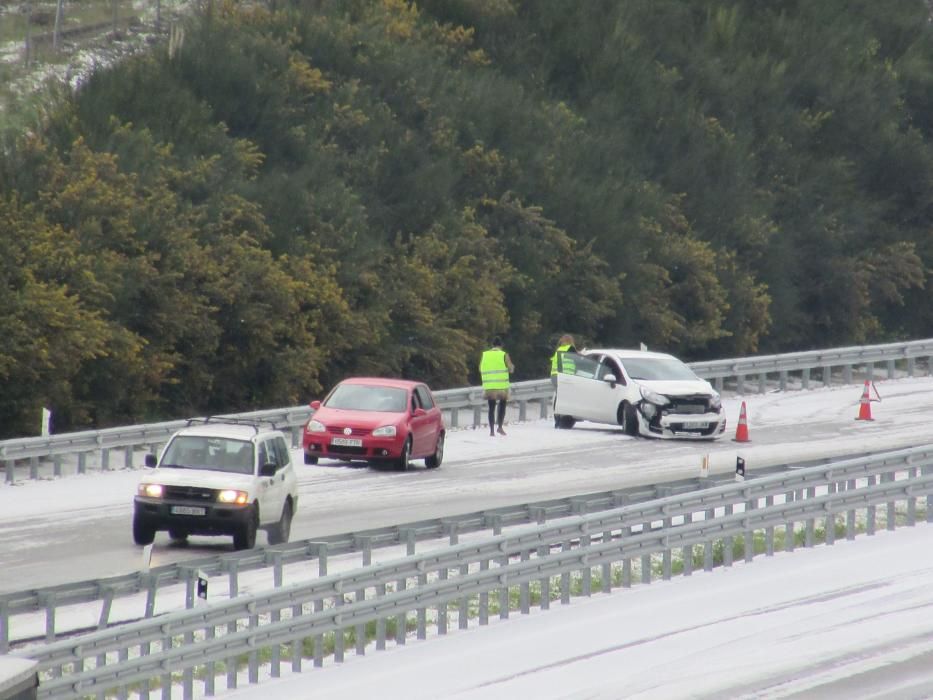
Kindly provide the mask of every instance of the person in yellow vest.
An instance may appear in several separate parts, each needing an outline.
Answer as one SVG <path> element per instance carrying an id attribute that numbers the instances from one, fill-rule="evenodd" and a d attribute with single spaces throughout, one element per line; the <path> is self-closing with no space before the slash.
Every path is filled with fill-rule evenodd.
<path id="1" fill-rule="evenodd" d="M 488 403 L 488 415 L 490 436 L 495 436 L 496 432 L 501 435 L 506 435 L 503 425 L 510 386 L 509 374 L 514 372 L 514 366 L 508 354 L 502 348 L 502 340 L 498 336 L 493 339 L 491 348 L 484 351 L 482 355 L 479 367 L 484 391 L 484 397 Z"/>
<path id="2" fill-rule="evenodd" d="M 567 357 L 565 353 L 576 353 L 575 343 L 573 338 L 570 334 L 565 334 L 560 337 L 554 353 L 551 358 L 551 382 L 554 387 L 556 392 L 557 384 L 557 376 L 559 371 L 563 373 L 571 374 L 575 374 L 575 365 L 572 359 Z M 559 428 L 561 421 L 561 417 L 555 413 L 554 418 L 554 424 L 555 428 Z M 555 394 L 555 407 L 556 405 L 556 393 Z"/>
<path id="3" fill-rule="evenodd" d="M 563 357 L 563 353 L 569 352 L 576 353 L 573 336 L 567 334 L 563 334 L 560 339 L 554 353 L 551 358 L 551 383 L 556 389 L 557 382 L 558 366 L 561 365 L 560 372 L 572 374 L 576 371 L 572 359 Z"/>

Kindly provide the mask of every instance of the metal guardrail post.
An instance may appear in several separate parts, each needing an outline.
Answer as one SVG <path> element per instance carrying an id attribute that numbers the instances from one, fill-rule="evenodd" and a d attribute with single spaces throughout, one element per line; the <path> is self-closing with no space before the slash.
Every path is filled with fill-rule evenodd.
<path id="1" fill-rule="evenodd" d="M 78 455 L 77 474 L 82 475 L 86 473 L 86 468 L 87 452 L 80 452 Z"/>
<path id="2" fill-rule="evenodd" d="M 6 482 L 11 484 L 15 482 L 15 461 L 10 459 L 5 461 L 5 478 Z"/>
<path id="3" fill-rule="evenodd" d="M 39 457 L 34 456 L 29 459 L 30 467 L 30 480 L 37 480 L 39 477 Z"/>
<path id="4" fill-rule="evenodd" d="M 320 543 L 317 545 L 318 567 L 318 576 L 323 577 L 327 576 L 328 557 L 328 547 L 326 543 Z M 323 652 L 324 640 L 323 635 L 316 635 L 313 639 L 313 666 L 318 667 L 323 667 Z M 314 601 L 314 608 L 315 612 L 323 611 L 324 605 L 323 599 L 319 598 Z"/>
<path id="5" fill-rule="evenodd" d="M 9 604 L 5 601 L 0 601 L 0 654 L 4 654 L 9 651 L 10 627 Z"/>

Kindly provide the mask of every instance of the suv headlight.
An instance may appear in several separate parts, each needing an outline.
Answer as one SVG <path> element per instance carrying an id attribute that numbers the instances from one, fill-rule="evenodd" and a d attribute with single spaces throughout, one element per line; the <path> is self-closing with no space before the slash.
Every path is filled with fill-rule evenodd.
<path id="1" fill-rule="evenodd" d="M 395 425 L 389 425 L 385 426 L 382 426 L 372 431 L 373 436 L 382 437 L 394 437 L 397 433 Z"/>
<path id="2" fill-rule="evenodd" d="M 661 406 L 665 405 L 669 403 L 669 398 L 642 386 L 640 390 L 641 395 L 644 400 L 656 405 Z"/>
<path id="3" fill-rule="evenodd" d="M 161 498 L 163 494 L 163 487 L 161 484 L 143 483 L 138 485 L 138 495 L 153 498 Z"/>
<path id="4" fill-rule="evenodd" d="M 245 505 L 248 501 L 248 493 L 244 491 L 234 490 L 221 490 L 218 495 L 218 501 L 222 503 Z"/>
<path id="5" fill-rule="evenodd" d="M 307 423 L 306 429 L 308 432 L 315 433 L 326 432 L 326 427 L 322 423 L 316 420 L 312 419 Z"/>
<path id="6" fill-rule="evenodd" d="M 710 397 L 709 404 L 711 410 L 718 413 L 722 407 L 721 395 L 715 394 Z"/>

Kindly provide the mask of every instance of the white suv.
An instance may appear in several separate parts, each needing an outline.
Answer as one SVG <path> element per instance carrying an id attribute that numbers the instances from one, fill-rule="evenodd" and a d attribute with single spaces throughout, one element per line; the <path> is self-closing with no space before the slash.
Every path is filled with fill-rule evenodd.
<path id="1" fill-rule="evenodd" d="M 146 466 L 152 468 L 140 481 L 134 503 L 133 538 L 138 545 L 152 544 L 156 531 L 167 530 L 172 539 L 184 540 L 188 535 L 232 535 L 235 550 L 254 548 L 258 529 L 266 529 L 269 544 L 288 542 L 292 519 L 298 504 L 297 482 L 286 438 L 282 432 L 261 422 L 224 418 L 190 419 L 189 426 L 172 435 L 157 464 L 154 454 L 146 456 Z"/>

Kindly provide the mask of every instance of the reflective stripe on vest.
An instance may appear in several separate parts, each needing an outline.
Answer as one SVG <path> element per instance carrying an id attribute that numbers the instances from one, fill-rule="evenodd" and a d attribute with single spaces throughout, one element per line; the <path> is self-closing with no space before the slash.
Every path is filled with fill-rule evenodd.
<path id="1" fill-rule="evenodd" d="M 551 359 L 551 375 L 556 375 L 558 372 L 558 358 L 569 350 L 572 346 L 569 344 L 565 344 L 558 347 Z M 575 374 L 575 366 L 572 360 L 564 358 L 562 357 L 563 373 Z"/>
<path id="2" fill-rule="evenodd" d="M 491 349 L 483 352 L 480 365 L 480 369 L 482 380 L 482 385 L 484 390 L 509 390 L 509 375 L 505 359 L 506 354 L 504 350 L 498 349 Z"/>

